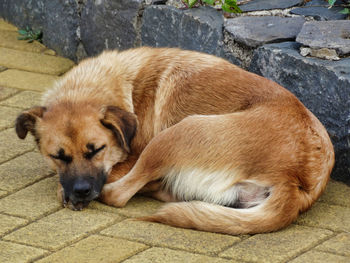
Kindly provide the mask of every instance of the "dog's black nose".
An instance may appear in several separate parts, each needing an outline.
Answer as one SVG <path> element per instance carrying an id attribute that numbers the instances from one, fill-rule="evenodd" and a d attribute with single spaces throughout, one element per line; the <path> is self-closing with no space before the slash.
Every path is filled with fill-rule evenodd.
<path id="1" fill-rule="evenodd" d="M 74 195 L 77 197 L 83 198 L 88 196 L 89 195 L 91 191 L 91 187 L 90 183 L 84 180 L 79 180 L 74 184 L 73 189 Z"/>

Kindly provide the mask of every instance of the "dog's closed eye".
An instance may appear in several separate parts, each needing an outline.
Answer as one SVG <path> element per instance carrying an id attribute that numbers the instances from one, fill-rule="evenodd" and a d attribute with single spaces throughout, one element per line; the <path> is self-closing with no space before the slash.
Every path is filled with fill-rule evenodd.
<path id="1" fill-rule="evenodd" d="M 62 161 L 68 164 L 72 162 L 72 156 L 66 155 L 64 149 L 61 148 L 58 152 L 58 154 L 57 155 L 49 154 L 50 157 L 54 159 Z"/>
<path id="2" fill-rule="evenodd" d="M 94 145 L 92 144 L 88 144 L 86 145 L 89 150 L 89 152 L 84 153 L 84 158 L 88 159 L 92 159 L 95 155 L 106 147 L 106 145 L 105 144 L 100 147 L 96 149 Z"/>

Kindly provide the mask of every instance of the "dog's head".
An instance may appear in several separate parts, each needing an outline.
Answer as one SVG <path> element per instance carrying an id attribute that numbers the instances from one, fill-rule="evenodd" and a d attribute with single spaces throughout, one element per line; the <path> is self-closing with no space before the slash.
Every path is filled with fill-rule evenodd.
<path id="1" fill-rule="evenodd" d="M 51 107 L 35 107 L 25 111 L 17 117 L 16 124 L 16 131 L 19 138 L 24 139 L 29 131 L 33 135 L 41 152 L 52 168 L 58 172 L 64 191 L 64 201 L 70 201 L 75 206 L 84 207 L 92 200 L 98 197 L 106 180 L 108 175 L 114 164 L 125 160 L 130 151 L 130 143 L 135 134 L 137 126 L 137 121 L 136 117 L 133 113 L 127 112 L 115 106 L 101 106 L 88 103 L 68 103 L 60 103 Z"/>

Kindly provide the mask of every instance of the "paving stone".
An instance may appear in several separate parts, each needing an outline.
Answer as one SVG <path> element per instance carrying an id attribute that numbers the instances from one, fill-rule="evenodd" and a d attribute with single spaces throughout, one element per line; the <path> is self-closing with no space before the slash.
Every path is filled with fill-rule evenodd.
<path id="1" fill-rule="evenodd" d="M 19 191 L 0 199 L 0 212 L 15 216 L 27 218 L 32 220 L 45 215 L 53 212 L 61 208 L 61 204 L 58 202 L 56 194 L 57 186 L 58 182 L 58 178 L 55 176 L 43 180 L 25 188 Z"/>
<path id="2" fill-rule="evenodd" d="M 5 263 L 15 263 L 13 262 L 19 263 L 30 262 L 39 257 L 47 253 L 48 252 L 42 249 L 36 248 L 35 248 L 23 245 L 7 242 L 1 241 L 0 239 L 0 262 Z"/>
<path id="3" fill-rule="evenodd" d="M 26 140 L 20 140 L 17 136 L 14 130 L 15 129 L 8 129 L 1 132 L 0 133 L 0 163 L 2 163 L 6 161 L 24 153 L 32 150 L 36 147 L 33 138 L 32 139 L 30 135 Z M 2 114 L 2 108 L 4 107 L 0 107 L 0 111 Z"/>
<path id="4" fill-rule="evenodd" d="M 9 193 L 7 191 L 1 190 L 0 191 L 0 198 L 1 198 L 7 195 Z"/>
<path id="5" fill-rule="evenodd" d="M 135 196 L 130 200 L 124 208 L 117 208 L 110 206 L 105 205 L 99 202 L 95 201 L 89 204 L 89 208 L 93 209 L 97 209 L 103 211 L 113 213 L 117 213 L 127 217 L 140 217 L 152 214 L 158 210 L 164 203 L 161 202 L 153 199 L 141 196 Z"/>
<path id="6" fill-rule="evenodd" d="M 323 252 L 317 251 L 312 250 L 305 253 L 290 262 L 291 263 L 303 263 L 308 262 L 327 263 L 333 262 L 342 263 L 347 263 L 350 261 L 349 258 L 341 256 Z"/>
<path id="7" fill-rule="evenodd" d="M 312 0 L 305 4 L 305 6 L 301 8 L 296 8 L 290 11 L 290 13 L 298 15 L 309 16 L 313 17 L 314 19 L 319 21 L 328 20 L 337 20 L 346 19 L 347 15 L 339 13 L 345 8 L 341 7 L 336 7 L 328 8 L 329 5 L 323 0 Z"/>
<path id="8" fill-rule="evenodd" d="M 326 241 L 314 249 L 318 250 L 335 254 L 346 256 L 350 258 L 350 249 L 349 251 L 350 245 L 350 233 L 341 233 L 336 236 Z"/>
<path id="9" fill-rule="evenodd" d="M 1 87 L 0 88 L 0 101 L 5 99 L 9 97 L 14 95 L 20 91 L 18 90 L 13 88 Z M 1 72 L 0 74 L 0 83 L 2 79 L 1 76 Z"/>
<path id="10" fill-rule="evenodd" d="M 349 199 L 350 195 L 350 186 L 347 185 L 341 182 L 331 180 L 328 184 L 325 191 L 321 196 L 319 200 L 319 201 L 328 203 L 329 204 L 350 207 L 350 203 Z"/>
<path id="11" fill-rule="evenodd" d="M 301 29 L 305 21 L 303 17 L 288 18 L 284 17 L 271 16 L 255 17 L 250 17 L 246 16 L 232 19 L 228 19 L 225 24 L 226 31 L 230 33 L 236 42 L 246 45 L 250 47 L 256 47 L 262 45 L 266 43 L 286 41 L 290 40 L 294 40 Z"/>
<path id="12" fill-rule="evenodd" d="M 30 72 L 13 69 L 11 69 L 4 72 L 0 73 L 0 85 L 7 87 L 20 89 L 37 91 L 41 92 L 52 86 L 55 81 L 59 79 L 57 76 L 50 75 Z"/>
<path id="13" fill-rule="evenodd" d="M 65 58 L 35 53 L 15 50 L 0 47 L 0 65 L 10 68 L 18 69 L 26 71 L 56 75 L 60 75 L 64 73 L 70 69 L 74 64 L 72 61 Z"/>
<path id="14" fill-rule="evenodd" d="M 304 23 L 302 28 L 296 39 L 296 41 L 306 46 L 314 48 L 329 48 L 336 49 L 340 55 L 344 55 L 350 53 L 350 25 L 349 21 L 343 20 L 336 21 L 311 21 Z"/>
<path id="15" fill-rule="evenodd" d="M 223 249 L 234 244 L 235 243 L 240 241 L 240 238 L 233 236 L 211 233 L 185 229 L 171 227 L 166 225 L 139 221 L 126 220 L 102 231 L 101 234 L 109 236 L 123 238 L 141 242 L 152 245 L 185 250 L 197 253 L 211 254 L 219 252 Z"/>
<path id="16" fill-rule="evenodd" d="M 23 40 L 18 40 L 17 38 L 19 35 L 19 33 L 14 31 L 4 31 L 0 29 L 0 36 L 1 34 L 0 43 L 0 47 L 2 47 L 19 50 L 31 52 L 43 53 L 48 50 L 45 46 L 37 41 L 33 41 L 32 43 L 28 43 L 27 41 Z"/>
<path id="17" fill-rule="evenodd" d="M 36 261 L 42 263 L 46 262 L 49 263 L 61 263 L 82 262 L 86 263 L 105 262 L 113 262 L 115 263 L 120 262 L 139 252 L 148 248 L 146 245 L 138 243 L 125 240 L 119 239 L 96 235 L 92 235 L 87 238 L 80 241 L 75 244 L 65 248 L 41 260 Z"/>
<path id="18" fill-rule="evenodd" d="M 165 262 L 178 263 L 184 263 L 182 262 L 191 263 L 201 263 L 205 262 L 216 263 L 223 263 L 234 262 L 232 261 L 219 258 L 215 258 L 203 255 L 194 254 L 187 252 L 183 251 L 171 250 L 172 249 L 154 247 L 136 255 L 123 262 L 126 263 L 161 263 Z"/>
<path id="19" fill-rule="evenodd" d="M 108 226 L 121 219 L 121 218 L 116 215 L 105 213 L 99 211 L 88 209 L 81 211 L 73 211 L 69 209 L 61 209 L 61 210 L 37 221 L 27 226 L 15 231 L 10 234 L 3 237 L 4 240 L 15 241 L 42 248 L 52 250 L 56 250 L 69 245 L 87 236 L 91 233 L 100 229 Z"/>
<path id="20" fill-rule="evenodd" d="M 350 231 L 350 208 L 333 205 L 329 205 L 324 203 L 318 202 L 307 212 L 301 215 L 297 221 L 296 220 L 297 224 L 329 229 L 335 231 Z"/>
<path id="21" fill-rule="evenodd" d="M 41 98 L 42 94 L 38 92 L 30 91 L 24 91 L 15 95 L 10 98 L 0 102 L 0 105 L 11 107 L 15 107 L 23 109 L 27 109 L 35 105 L 40 105 Z"/>
<path id="22" fill-rule="evenodd" d="M 39 153 L 30 152 L 4 163 L 0 165 L 0 189 L 2 189 L 11 192 L 20 189 L 41 179 L 53 173 L 53 171 L 48 168 L 45 162 Z"/>
<path id="23" fill-rule="evenodd" d="M 0 131 L 3 130 L 10 128 L 14 126 L 14 122 L 17 116 L 21 111 L 20 109 L 10 107 L 0 106 Z"/>
<path id="24" fill-rule="evenodd" d="M 304 0 L 282 0 L 284 1 L 278 0 L 252 0 L 246 4 L 240 5 L 240 9 L 244 12 L 255 11 L 265 10 L 278 9 L 282 9 L 291 7 L 302 4 Z"/>
<path id="25" fill-rule="evenodd" d="M 16 217 L 0 214 L 0 236 L 1 236 L 12 230 L 13 230 L 18 227 L 22 226 L 28 223 L 28 221 L 24 219 Z"/>
<path id="26" fill-rule="evenodd" d="M 15 31 L 17 31 L 17 28 L 11 24 L 5 21 L 4 19 L 0 18 L 0 30 Z"/>
<path id="27" fill-rule="evenodd" d="M 323 239 L 333 234 L 328 230 L 319 229 L 297 226 L 294 225 L 280 231 L 272 233 L 255 235 L 235 245 L 223 252 L 219 254 L 219 256 L 232 258 L 239 261 L 258 262 L 285 262 L 290 259 L 299 254 L 306 249 L 318 243 Z"/>

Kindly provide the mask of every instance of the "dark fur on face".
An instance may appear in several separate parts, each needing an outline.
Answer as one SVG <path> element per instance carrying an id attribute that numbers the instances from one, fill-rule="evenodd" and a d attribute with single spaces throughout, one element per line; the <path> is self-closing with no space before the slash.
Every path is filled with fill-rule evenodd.
<path id="1" fill-rule="evenodd" d="M 16 131 L 19 138 L 24 139 L 29 131 L 34 136 L 41 152 L 51 166 L 58 172 L 63 190 L 61 191 L 63 204 L 75 210 L 79 210 L 88 205 L 90 201 L 98 197 L 111 169 L 115 163 L 123 161 L 130 152 L 130 144 L 136 132 L 137 120 L 135 115 L 114 106 L 103 106 L 91 104 L 83 104 L 67 102 L 51 107 L 34 107 L 20 114 L 16 121 Z"/>

